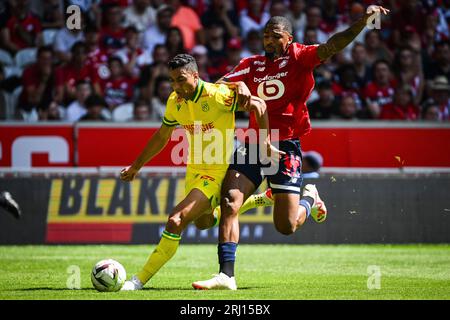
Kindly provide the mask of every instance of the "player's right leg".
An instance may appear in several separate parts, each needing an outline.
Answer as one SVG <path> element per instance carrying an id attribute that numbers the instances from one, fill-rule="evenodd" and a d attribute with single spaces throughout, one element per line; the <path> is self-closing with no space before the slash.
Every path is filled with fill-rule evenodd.
<path id="1" fill-rule="evenodd" d="M 131 281 L 126 281 L 122 289 L 123 291 L 137 290 L 141 289 L 158 271 L 161 267 L 171 259 L 176 252 L 181 238 L 181 234 L 188 224 L 204 214 L 205 211 L 211 210 L 211 202 L 200 189 L 193 188 L 188 194 L 172 211 L 168 219 L 166 226 L 159 243 L 148 259 L 142 270 L 132 277 Z"/>
<path id="2" fill-rule="evenodd" d="M 221 216 L 219 226 L 219 234 L 218 255 L 220 268 L 219 273 L 212 278 L 207 280 L 194 282 L 192 285 L 195 289 L 205 290 L 210 289 L 221 289 L 236 290 L 237 287 L 234 276 L 234 267 L 236 250 L 239 239 L 239 226 L 238 215 L 239 209 L 244 202 L 255 190 L 255 183 L 242 173 L 233 169 L 229 169 L 222 184 L 221 203 Z M 259 177 L 259 182 L 255 182 L 259 185 L 263 178 Z"/>

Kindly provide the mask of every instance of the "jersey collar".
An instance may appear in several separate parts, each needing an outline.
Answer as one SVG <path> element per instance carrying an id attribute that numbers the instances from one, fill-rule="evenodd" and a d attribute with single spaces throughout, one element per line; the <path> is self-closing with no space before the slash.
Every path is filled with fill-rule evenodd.
<path id="1" fill-rule="evenodd" d="M 204 87 L 204 81 L 203 81 L 199 78 L 198 84 L 196 88 L 192 99 L 189 99 L 195 103 L 198 101 L 202 94 Z"/>

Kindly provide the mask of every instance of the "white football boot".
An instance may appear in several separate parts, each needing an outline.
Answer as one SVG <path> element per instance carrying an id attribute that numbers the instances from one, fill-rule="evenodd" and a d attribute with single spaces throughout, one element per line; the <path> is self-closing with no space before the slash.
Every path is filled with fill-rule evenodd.
<path id="1" fill-rule="evenodd" d="M 142 290 L 143 286 L 143 285 L 139 279 L 135 276 L 134 276 L 130 279 L 132 280 L 125 281 L 124 285 L 122 286 L 121 291 L 131 291 Z"/>
<path id="2" fill-rule="evenodd" d="M 220 274 L 214 275 L 214 277 L 208 280 L 203 281 L 199 281 L 192 283 L 193 288 L 199 290 L 211 290 L 215 289 L 222 290 L 237 290 L 237 286 L 236 284 L 235 277 L 230 277 L 227 275 L 221 272 Z"/>
<path id="3" fill-rule="evenodd" d="M 311 209 L 311 215 L 314 220 L 318 223 L 320 223 L 326 220 L 327 214 L 327 209 L 324 202 L 320 197 L 318 193 L 318 191 L 315 185 L 311 184 L 306 184 L 303 190 L 302 197 L 308 196 L 314 199 L 314 203 Z"/>

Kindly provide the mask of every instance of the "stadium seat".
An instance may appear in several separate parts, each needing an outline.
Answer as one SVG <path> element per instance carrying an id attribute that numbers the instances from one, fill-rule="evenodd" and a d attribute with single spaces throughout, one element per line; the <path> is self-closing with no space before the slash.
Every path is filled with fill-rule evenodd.
<path id="1" fill-rule="evenodd" d="M 16 67 L 23 68 L 32 63 L 36 62 L 37 56 L 36 58 L 37 52 L 37 48 L 28 48 L 18 51 L 15 57 L 15 63 Z"/>
<path id="2" fill-rule="evenodd" d="M 122 122 L 131 120 L 133 117 L 133 103 L 127 103 L 120 105 L 115 108 L 112 113 L 112 117 L 113 121 Z"/>
<path id="3" fill-rule="evenodd" d="M 6 66 L 4 67 L 5 79 L 6 79 L 12 76 L 22 77 L 23 69 L 15 66 Z"/>
<path id="4" fill-rule="evenodd" d="M 54 41 L 55 38 L 58 31 L 58 29 L 47 29 L 45 30 L 44 30 L 42 34 L 43 34 L 43 39 L 44 45 L 53 45 Z"/>
<path id="5" fill-rule="evenodd" d="M 0 62 L 5 66 L 10 66 L 14 65 L 14 60 L 10 54 L 10 53 L 2 49 L 0 49 Z"/>

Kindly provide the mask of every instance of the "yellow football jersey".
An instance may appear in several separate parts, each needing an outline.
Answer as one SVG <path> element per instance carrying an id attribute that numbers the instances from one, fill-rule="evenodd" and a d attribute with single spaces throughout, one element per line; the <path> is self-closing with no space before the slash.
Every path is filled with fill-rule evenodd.
<path id="1" fill-rule="evenodd" d="M 174 91 L 168 99 L 163 123 L 168 126 L 180 125 L 185 129 L 189 144 L 188 166 L 193 169 L 202 170 L 226 170 L 234 147 L 234 140 L 235 118 L 234 113 L 237 109 L 237 96 L 235 91 L 223 84 L 216 84 L 205 82 L 199 79 L 199 82 L 192 100 L 186 100 L 177 96 Z"/>

